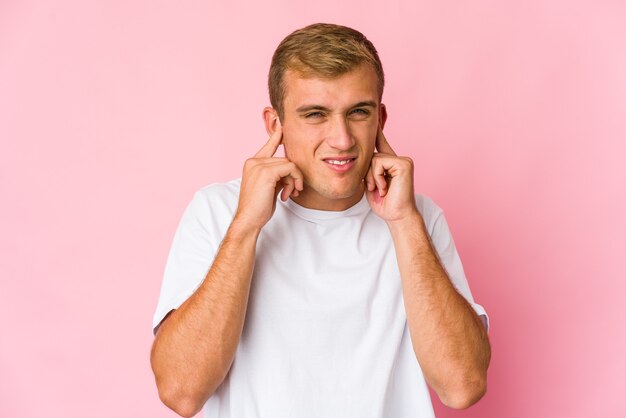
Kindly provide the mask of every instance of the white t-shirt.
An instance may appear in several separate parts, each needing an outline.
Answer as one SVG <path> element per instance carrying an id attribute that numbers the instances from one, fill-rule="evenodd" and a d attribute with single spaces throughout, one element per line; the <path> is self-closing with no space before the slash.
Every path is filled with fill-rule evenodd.
<path id="1" fill-rule="evenodd" d="M 434 417 L 428 389 L 412 348 L 403 301 L 401 281 L 392 239 L 386 223 L 372 212 L 365 197 L 346 211 L 333 212 L 307 209 L 290 200 L 278 203 L 274 215 L 260 233 L 245 325 L 232 366 L 225 380 L 204 406 L 204 417 L 321 418 Z M 175 236 L 166 267 L 160 298 L 153 322 L 154 329 L 168 312 L 179 307 L 199 286 L 207 273 L 237 208 L 240 179 L 228 183 L 210 185 L 197 192 L 184 214 Z M 484 309 L 473 301 L 460 260 L 441 209 L 427 197 L 416 195 L 416 202 L 435 247 L 455 287 L 487 321 Z"/>

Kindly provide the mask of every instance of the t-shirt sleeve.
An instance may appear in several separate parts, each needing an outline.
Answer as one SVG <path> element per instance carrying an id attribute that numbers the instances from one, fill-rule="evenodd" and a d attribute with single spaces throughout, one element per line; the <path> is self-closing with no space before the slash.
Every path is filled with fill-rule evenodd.
<path id="1" fill-rule="evenodd" d="M 448 274 L 449 277 L 457 291 L 467 300 L 481 319 L 486 329 L 489 329 L 489 318 L 484 308 L 479 304 L 475 302 L 465 275 L 463 267 L 447 222 L 443 212 L 435 203 L 428 199 L 431 207 L 425 211 L 431 215 L 432 222 L 427 226 L 431 235 L 431 239 L 441 261 Z"/>
<path id="2" fill-rule="evenodd" d="M 183 214 L 173 240 L 166 265 L 157 308 L 153 318 L 153 332 L 156 332 L 157 327 L 169 312 L 176 309 L 193 294 L 203 281 L 215 257 L 222 239 L 222 231 L 211 224 L 212 215 L 206 195 L 201 192 L 197 192 Z"/>

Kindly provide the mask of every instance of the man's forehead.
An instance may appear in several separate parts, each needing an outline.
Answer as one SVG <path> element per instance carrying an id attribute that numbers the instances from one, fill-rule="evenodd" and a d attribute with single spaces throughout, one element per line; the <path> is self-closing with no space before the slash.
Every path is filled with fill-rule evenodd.
<path id="1" fill-rule="evenodd" d="M 367 67 L 357 67 L 356 69 L 334 77 L 326 77 L 321 75 L 307 74 L 291 70 L 287 70 L 284 77 L 285 94 L 284 101 L 291 108 L 300 108 L 304 106 L 319 106 L 331 108 L 335 106 L 354 106 L 360 103 L 369 105 L 378 103 L 377 79 L 374 70 Z"/>

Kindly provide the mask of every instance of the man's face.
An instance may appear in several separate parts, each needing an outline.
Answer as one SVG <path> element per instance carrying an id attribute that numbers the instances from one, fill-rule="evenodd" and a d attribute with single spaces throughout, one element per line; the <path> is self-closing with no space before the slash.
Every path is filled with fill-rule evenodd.
<path id="1" fill-rule="evenodd" d="M 284 80 L 286 88 L 284 101 L 283 140 L 286 157 L 298 166 L 304 176 L 304 190 L 292 200 L 305 207 L 324 210 L 344 210 L 358 202 L 365 189 L 362 180 L 368 171 L 374 151 L 378 126 L 381 120 L 381 105 L 378 98 L 376 73 L 371 67 L 363 65 L 348 73 L 334 79 L 302 78 L 298 73 L 287 71 Z"/>

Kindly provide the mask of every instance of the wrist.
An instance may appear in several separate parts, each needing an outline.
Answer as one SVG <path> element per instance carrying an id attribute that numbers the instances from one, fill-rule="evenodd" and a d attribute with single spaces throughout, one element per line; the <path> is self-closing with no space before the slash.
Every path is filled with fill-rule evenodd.
<path id="1" fill-rule="evenodd" d="M 244 240 L 247 238 L 253 238 L 256 240 L 258 237 L 262 228 L 239 217 L 235 216 L 232 221 L 228 230 L 228 234 L 231 239 L 240 240 Z"/>
<path id="2" fill-rule="evenodd" d="M 415 231 L 419 229 L 425 230 L 424 222 L 422 217 L 418 210 L 415 208 L 407 214 L 407 215 L 397 219 L 391 220 L 386 221 L 392 235 L 404 233 L 411 231 Z"/>

